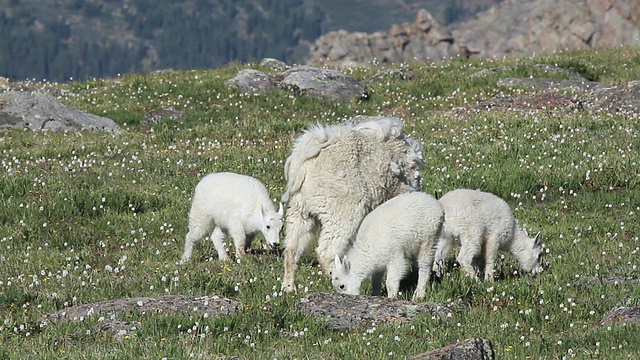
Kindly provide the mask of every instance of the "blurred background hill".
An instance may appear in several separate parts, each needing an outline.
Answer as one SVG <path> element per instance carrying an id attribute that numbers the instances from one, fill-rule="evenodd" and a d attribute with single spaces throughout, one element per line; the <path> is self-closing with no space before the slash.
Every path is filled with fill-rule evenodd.
<path id="1" fill-rule="evenodd" d="M 477 13 L 496 4 L 500 0 L 424 0 L 208 0 L 0 0 L 0 75 L 16 80 L 30 79 L 54 81 L 82 80 L 93 77 L 110 77 L 129 72 L 147 72 L 163 69 L 213 68 L 235 61 L 244 63 L 272 56 L 291 64 L 306 62 L 309 56 L 309 48 L 320 36 L 336 30 L 371 33 L 388 30 L 394 24 L 413 22 L 419 9 L 425 9 L 444 25 L 469 20 Z"/>

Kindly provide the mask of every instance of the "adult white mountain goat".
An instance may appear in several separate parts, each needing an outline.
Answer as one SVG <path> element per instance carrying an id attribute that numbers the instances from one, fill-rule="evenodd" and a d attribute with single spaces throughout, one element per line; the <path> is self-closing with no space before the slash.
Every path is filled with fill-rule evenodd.
<path id="1" fill-rule="evenodd" d="M 342 256 L 352 242 L 363 218 L 378 205 L 395 196 L 406 192 L 420 189 L 421 176 L 420 171 L 423 167 L 422 146 L 418 141 L 407 136 L 402 132 L 402 119 L 390 117 L 361 117 L 365 120 L 354 125 L 350 123 L 330 126 L 315 125 L 294 141 L 292 152 L 285 162 L 285 175 L 288 185 L 282 200 L 288 204 L 285 229 L 284 274 L 283 288 L 287 291 L 295 291 L 295 273 L 299 259 L 314 241 L 318 230 L 316 254 L 324 272 L 330 272 L 335 255 Z"/>
<path id="2" fill-rule="evenodd" d="M 454 242 L 459 243 L 461 247 L 457 260 L 465 271 L 477 279 L 479 274 L 483 271 L 485 280 L 494 281 L 494 269 L 499 250 L 506 251 L 515 256 L 523 270 L 533 275 L 543 271 L 541 266 L 543 251 L 539 232 L 534 239 L 530 237 L 519 226 L 509 206 L 504 200 L 493 194 L 476 190 L 458 189 L 448 192 L 439 199 L 445 211 L 445 219 L 442 236 L 439 242 L 434 267 L 437 273 L 441 274 L 444 262 L 448 255 Z"/>
<path id="3" fill-rule="evenodd" d="M 430 279 L 436 250 L 444 219 L 444 211 L 442 206 L 435 198 L 422 192 L 411 192 L 396 196 L 377 207 L 365 217 L 361 224 L 352 247 L 347 252 L 342 259 L 336 254 L 335 264 L 332 274 L 332 283 L 335 289 L 342 293 L 359 295 L 362 281 L 371 275 L 372 295 L 380 295 L 382 279 L 386 270 L 386 288 L 388 298 L 395 298 L 399 291 L 400 282 L 409 271 L 413 261 L 417 259 L 418 271 L 418 282 L 412 300 L 424 298 L 427 284 Z"/>
<path id="4" fill-rule="evenodd" d="M 226 235 L 233 238 L 237 260 L 245 255 L 245 249 L 249 248 L 254 237 L 258 232 L 262 233 L 267 243 L 272 246 L 279 245 L 279 236 L 283 223 L 283 207 L 281 203 L 277 212 L 264 185 L 258 180 L 252 177 L 234 173 L 222 172 L 207 175 L 196 186 L 189 215 L 189 231 L 186 236 L 185 247 L 181 260 L 188 261 L 191 257 L 194 245 L 199 240 L 204 237 L 214 223 L 215 227 L 210 237 L 218 254 L 219 260 L 228 260 L 229 257 L 225 249 L 223 241 Z"/>

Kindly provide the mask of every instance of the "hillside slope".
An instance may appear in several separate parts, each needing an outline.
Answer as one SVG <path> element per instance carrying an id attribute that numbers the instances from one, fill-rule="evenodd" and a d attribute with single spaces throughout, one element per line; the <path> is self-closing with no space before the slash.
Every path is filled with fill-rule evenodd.
<path id="1" fill-rule="evenodd" d="M 178 69 L 213 68 L 234 61 L 246 62 L 267 57 L 274 57 L 290 63 L 302 63 L 308 56 L 309 46 L 322 34 L 335 29 L 372 32 L 386 29 L 393 24 L 414 19 L 417 9 L 425 7 L 445 21 L 462 20 L 500 0 L 451 1 L 446 7 L 435 0 L 392 0 L 354 1 L 286 0 L 277 1 L 255 0 L 189 0 L 177 2 L 170 0 L 115 0 L 109 1 L 87 0 L 0 0 L 0 76 L 16 79 L 34 78 L 59 81 L 114 76 L 120 73 L 143 72 L 169 68 Z"/>

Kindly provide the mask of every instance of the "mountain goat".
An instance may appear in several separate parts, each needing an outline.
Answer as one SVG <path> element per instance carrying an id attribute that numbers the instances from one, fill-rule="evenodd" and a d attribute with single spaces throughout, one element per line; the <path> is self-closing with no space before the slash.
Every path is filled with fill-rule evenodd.
<path id="1" fill-rule="evenodd" d="M 430 279 L 436 250 L 444 219 L 444 211 L 442 205 L 434 198 L 422 192 L 411 192 L 396 196 L 377 207 L 365 217 L 361 224 L 352 247 L 347 252 L 342 259 L 336 254 L 334 268 L 332 274 L 332 283 L 335 289 L 342 293 L 359 295 L 362 281 L 367 277 L 371 276 L 373 295 L 380 295 L 382 278 L 386 270 L 386 288 L 388 298 L 395 298 L 399 291 L 400 282 L 410 269 L 411 261 L 417 260 L 418 268 L 418 282 L 412 300 L 424 298 L 427 284 Z"/>
<path id="2" fill-rule="evenodd" d="M 454 242 L 458 242 L 461 247 L 457 260 L 466 272 L 477 278 L 479 273 L 484 272 L 484 280 L 493 281 L 494 277 L 494 268 L 499 250 L 506 251 L 515 256 L 523 270 L 533 275 L 540 273 L 542 269 L 541 265 L 543 252 L 539 233 L 535 238 L 531 238 L 519 226 L 508 204 L 502 199 L 495 195 L 477 190 L 459 189 L 448 192 L 439 199 L 445 211 L 445 220 L 443 228 L 443 233 L 439 241 L 434 266 L 436 273 L 441 274 L 444 261 L 448 255 Z"/>
<path id="3" fill-rule="evenodd" d="M 402 119 L 390 117 L 364 117 L 364 120 L 354 125 L 350 122 L 340 125 L 324 126 L 319 124 L 310 128 L 294 141 L 292 152 L 285 164 L 286 191 L 282 198 L 288 205 L 285 223 L 284 279 L 283 287 L 286 292 L 295 291 L 294 277 L 299 259 L 314 241 L 318 230 L 316 253 L 320 264 L 325 272 L 330 273 L 335 255 L 341 256 L 352 242 L 362 219 L 378 205 L 399 194 L 420 189 L 421 176 L 420 171 L 423 167 L 422 146 L 418 141 L 407 136 L 402 131 Z M 362 120 L 358 116 L 351 121 Z"/>
<path id="4" fill-rule="evenodd" d="M 225 236 L 230 236 L 234 241 L 236 257 L 238 260 L 245 255 L 245 249 L 249 248 L 254 237 L 258 232 L 262 233 L 267 243 L 273 247 L 279 244 L 279 236 L 283 223 L 283 207 L 281 203 L 277 212 L 264 185 L 258 180 L 252 177 L 234 173 L 222 172 L 207 175 L 196 186 L 189 215 L 189 231 L 186 237 L 184 253 L 181 258 L 182 262 L 188 261 L 191 257 L 194 245 L 199 240 L 205 236 L 212 224 L 216 225 L 210 237 L 221 260 L 229 260 L 228 256 L 223 243 Z"/>

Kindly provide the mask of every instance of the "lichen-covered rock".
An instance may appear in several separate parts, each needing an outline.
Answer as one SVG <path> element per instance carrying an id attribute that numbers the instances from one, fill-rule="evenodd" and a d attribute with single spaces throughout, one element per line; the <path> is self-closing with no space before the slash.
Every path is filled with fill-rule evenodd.
<path id="1" fill-rule="evenodd" d="M 628 324 L 635 324 L 640 325 L 640 306 L 625 306 L 613 310 L 605 315 L 600 319 L 596 325 L 599 326 L 609 325 L 617 323 L 625 325 Z"/>
<path id="2" fill-rule="evenodd" d="M 638 116 L 640 113 L 640 81 L 632 81 L 616 86 L 599 87 L 590 92 L 585 94 L 578 99 L 578 105 L 590 112 L 600 112 L 623 113 Z"/>
<path id="3" fill-rule="evenodd" d="M 23 92 L 10 90 L 0 93 L 0 129 L 27 129 L 35 131 L 49 131 L 54 132 L 88 130 L 105 130 L 112 133 L 120 132 L 118 125 L 111 119 L 83 112 L 60 102 L 53 96 L 48 94 Z"/>
<path id="4" fill-rule="evenodd" d="M 428 313 L 435 317 L 442 318 L 452 317 L 454 313 L 448 308 L 440 304 L 431 302 L 411 302 L 383 297 L 362 295 L 355 296 L 342 294 L 334 292 L 328 293 L 312 293 L 301 299 L 301 310 L 307 314 L 327 320 L 329 329 L 341 329 L 359 327 L 370 327 L 377 324 L 404 323 L 411 321 L 421 314 Z"/>
<path id="5" fill-rule="evenodd" d="M 495 359 L 495 355 L 492 343 L 490 340 L 481 338 L 470 338 L 451 345 L 438 349 L 408 358 L 410 360 L 491 360 Z"/>

